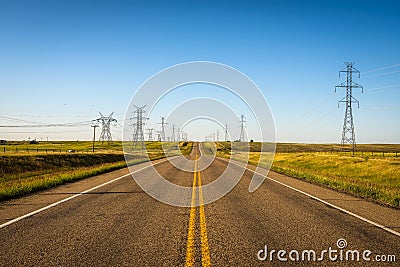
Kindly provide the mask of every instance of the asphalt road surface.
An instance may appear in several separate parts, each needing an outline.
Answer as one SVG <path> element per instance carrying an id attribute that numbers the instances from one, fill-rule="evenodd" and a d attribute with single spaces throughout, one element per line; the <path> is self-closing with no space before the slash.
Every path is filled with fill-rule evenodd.
<path id="1" fill-rule="evenodd" d="M 208 168 L 201 170 L 201 162 L 205 157 L 196 146 L 188 162 L 191 172 L 180 170 L 164 160 L 157 161 L 155 167 L 161 175 L 173 183 L 191 188 L 192 207 L 177 207 L 161 203 L 144 192 L 131 176 L 126 169 L 102 175 L 18 199 L 0 203 L 0 266 L 7 266 L 307 266 L 400 266 L 400 212 L 272 172 L 259 189 L 252 193 L 247 192 L 253 171 L 246 169 L 240 181 L 232 191 L 222 198 L 210 204 L 204 205 L 203 194 L 200 185 L 210 183 L 223 173 L 227 165 L 226 160 L 216 158 Z M 151 174 L 148 163 L 135 166 L 137 175 L 144 179 Z M 244 167 L 239 164 L 229 170 L 229 175 L 243 172 Z M 21 217 L 32 212 L 29 216 Z"/>

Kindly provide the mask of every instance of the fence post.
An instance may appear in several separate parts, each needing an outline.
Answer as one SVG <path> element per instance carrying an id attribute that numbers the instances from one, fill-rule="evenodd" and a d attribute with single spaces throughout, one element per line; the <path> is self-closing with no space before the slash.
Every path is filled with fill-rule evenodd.
<path id="1" fill-rule="evenodd" d="M 29 153 L 29 148 L 27 148 L 27 153 Z"/>
<path id="2" fill-rule="evenodd" d="M 374 151 L 372 149 L 372 157 L 374 155 Z"/>
<path id="3" fill-rule="evenodd" d="M 39 152 L 37 147 L 37 154 Z"/>
<path id="4" fill-rule="evenodd" d="M 385 156 L 384 152 L 382 152 L 383 158 Z"/>
<path id="5" fill-rule="evenodd" d="M 16 146 L 16 153 L 18 153 L 18 148 Z"/>
<path id="6" fill-rule="evenodd" d="M 3 151 L 4 149 L 4 154 L 6 152 L 6 148 L 4 146 Z"/>

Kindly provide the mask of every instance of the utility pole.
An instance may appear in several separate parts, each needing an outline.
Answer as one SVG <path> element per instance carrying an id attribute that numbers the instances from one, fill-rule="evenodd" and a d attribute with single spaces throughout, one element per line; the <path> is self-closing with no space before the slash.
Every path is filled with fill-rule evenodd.
<path id="1" fill-rule="evenodd" d="M 245 118 L 243 114 L 242 114 L 240 118 L 240 136 L 239 140 L 240 142 L 244 142 L 245 140 L 244 125 L 245 122 L 247 122 L 243 119 Z"/>
<path id="2" fill-rule="evenodd" d="M 360 78 L 360 72 L 352 66 L 356 63 L 352 62 L 345 62 L 346 68 L 338 72 L 340 78 L 341 73 L 346 73 L 346 82 L 343 82 L 339 85 L 335 86 L 335 93 L 338 88 L 346 88 L 346 96 L 338 102 L 338 108 L 341 103 L 345 103 L 346 107 L 345 115 L 344 119 L 342 135 L 341 143 L 343 151 L 345 144 L 349 144 L 352 145 L 353 155 L 356 148 L 356 146 L 353 117 L 352 110 L 352 104 L 356 102 L 359 108 L 359 101 L 352 96 L 352 92 L 354 88 L 361 88 L 363 94 L 363 86 L 353 82 L 353 73 L 358 74 L 358 78 Z"/>
<path id="3" fill-rule="evenodd" d="M 94 154 L 95 150 L 95 136 L 96 128 L 99 127 L 99 126 L 96 120 L 94 121 L 92 121 L 91 127 L 93 127 L 93 138 L 92 151 Z"/>
<path id="4" fill-rule="evenodd" d="M 111 124 L 112 122 L 116 123 L 117 121 L 116 119 L 112 118 L 113 112 L 107 117 L 106 117 L 100 112 L 98 113 L 102 116 L 100 118 L 96 119 L 96 121 L 101 123 L 102 129 L 102 131 L 100 135 L 100 139 L 102 142 L 103 145 L 103 143 L 105 140 L 108 144 L 109 145 L 111 141 L 112 143 L 111 129 L 110 131 Z"/>
<path id="5" fill-rule="evenodd" d="M 133 106 L 137 109 L 133 112 L 137 115 L 133 118 L 130 119 L 136 119 L 136 123 L 134 123 L 135 129 L 133 137 L 133 147 L 137 147 L 140 143 L 142 151 L 142 153 L 145 146 L 144 139 L 143 127 L 145 123 L 142 120 L 147 118 L 143 118 L 143 114 L 145 113 L 144 108 L 147 106 L 145 105 L 141 107 L 135 106 Z"/>

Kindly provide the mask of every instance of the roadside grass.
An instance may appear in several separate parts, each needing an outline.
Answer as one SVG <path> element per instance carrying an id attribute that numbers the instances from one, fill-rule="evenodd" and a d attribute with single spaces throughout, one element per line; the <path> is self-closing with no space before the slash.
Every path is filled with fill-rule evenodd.
<path id="1" fill-rule="evenodd" d="M 0 155 L 0 201 L 17 197 L 27 194 L 57 186 L 66 183 L 75 181 L 108 172 L 127 167 L 127 161 L 129 165 L 138 164 L 149 160 L 154 160 L 164 158 L 168 154 L 161 149 L 163 147 L 167 150 L 171 147 L 175 147 L 184 155 L 190 154 L 193 144 L 189 142 L 182 142 L 178 145 L 165 142 L 146 142 L 147 153 L 125 154 L 122 151 L 122 145 L 119 151 L 107 151 L 107 153 L 74 153 L 52 154 L 33 153 L 13 154 L 8 154 Z"/>
<path id="2" fill-rule="evenodd" d="M 394 153 L 385 154 L 384 158 L 381 154 L 362 153 L 358 153 L 353 156 L 350 154 L 323 152 L 313 153 L 303 152 L 278 153 L 275 154 L 271 170 L 314 183 L 322 185 L 360 197 L 368 199 L 400 209 L 400 157 L 396 157 Z M 271 158 L 269 154 L 258 152 L 233 152 L 231 158 L 248 163 L 256 166 L 259 161 L 261 167 L 266 166 L 271 163 Z M 219 145 L 220 148 L 225 148 L 217 151 L 217 156 L 229 158 L 232 153 L 223 145 Z M 388 151 L 388 147 L 393 148 L 393 145 L 379 145 L 381 151 Z M 365 145 L 366 152 L 371 149 L 371 145 Z"/>

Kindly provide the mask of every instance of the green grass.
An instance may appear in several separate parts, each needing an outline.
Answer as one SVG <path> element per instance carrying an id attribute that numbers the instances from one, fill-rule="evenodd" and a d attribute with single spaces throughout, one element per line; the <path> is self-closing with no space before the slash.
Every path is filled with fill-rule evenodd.
<path id="1" fill-rule="evenodd" d="M 400 208 L 400 154 L 397 158 L 395 153 L 386 153 L 384 157 L 381 153 L 376 153 L 372 156 L 371 152 L 358 152 L 354 156 L 350 153 L 340 153 L 320 152 L 316 153 L 302 152 L 295 152 L 300 146 L 302 150 L 311 148 L 303 144 L 294 144 L 294 148 L 290 148 L 285 144 L 285 149 L 289 149 L 293 152 L 287 153 L 276 153 L 271 170 L 314 183 L 319 184 L 364 198 L 376 201 L 380 203 L 389 205 L 396 208 Z M 231 154 L 234 159 L 242 161 L 246 161 L 250 164 L 257 165 L 260 160 L 260 166 L 266 166 L 271 163 L 271 158 L 268 154 L 259 152 L 251 152 L 249 153 L 237 151 Z M 223 144 L 218 144 L 219 149 L 217 155 L 223 157 L 229 157 L 231 151 Z M 396 145 L 379 145 L 380 151 L 388 151 L 397 147 Z M 365 151 L 371 150 L 373 147 L 377 152 L 376 145 L 364 145 Z M 323 145 L 326 151 L 330 151 L 329 145 Z M 279 144 L 277 144 L 278 149 L 283 147 Z"/>
<path id="2" fill-rule="evenodd" d="M 122 144 L 119 145 L 100 153 L 47 153 L 8 153 L 0 154 L 0 201 L 17 197 L 66 183 L 75 181 L 126 167 L 127 166 L 122 149 Z M 178 147 L 175 143 L 146 142 L 147 154 L 138 152 L 134 153 L 126 154 L 129 164 L 136 164 L 150 160 L 163 158 L 167 155 L 177 155 L 179 152 L 185 155 L 190 154 L 193 144 L 189 142 L 181 142 Z M 79 146 L 66 142 L 60 142 L 60 146 L 66 147 L 77 150 Z M 164 147 L 165 152 L 161 149 Z"/>
<path id="3" fill-rule="evenodd" d="M 85 153 L 92 152 L 92 148 L 93 144 L 91 141 L 50 141 L 48 142 L 44 141 L 37 144 L 29 144 L 29 142 L 19 141 L 12 142 L 8 142 L 7 145 L 0 145 L 0 153 L 12 154 L 31 153 L 46 153 L 46 149 L 48 154 L 55 153 L 67 153 L 68 150 L 74 150 L 79 153 Z M 95 144 L 95 152 L 100 153 L 122 153 L 122 142 L 118 141 L 114 141 L 108 144 L 107 142 L 103 143 L 96 141 Z"/>

